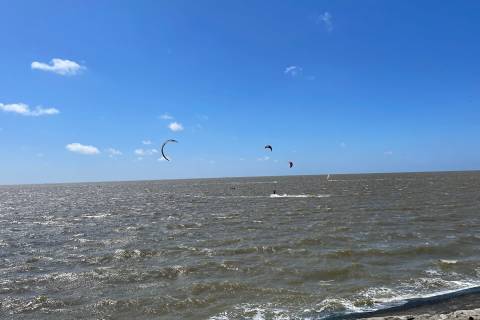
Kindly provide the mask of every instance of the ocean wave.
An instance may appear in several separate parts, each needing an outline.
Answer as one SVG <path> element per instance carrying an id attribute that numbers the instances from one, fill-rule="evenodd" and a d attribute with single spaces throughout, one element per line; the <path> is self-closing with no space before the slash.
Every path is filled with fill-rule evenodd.
<path id="1" fill-rule="evenodd" d="M 441 259 L 438 261 L 442 264 L 450 265 L 455 264 L 459 263 L 458 262 L 458 260 L 448 259 Z"/>
<path id="2" fill-rule="evenodd" d="M 480 281 L 473 279 L 447 280 L 437 277 L 431 278 L 419 278 L 403 283 L 391 288 L 387 287 L 377 287 L 365 289 L 351 298 L 330 298 L 326 301 L 333 301 L 339 304 L 337 309 L 332 308 L 329 313 L 331 315 L 341 313 L 351 314 L 352 313 L 362 313 L 376 311 L 404 305 L 411 302 L 434 298 L 451 294 L 459 293 L 466 290 L 479 287 Z M 326 309 L 319 309 L 323 311 Z"/>
<path id="3" fill-rule="evenodd" d="M 238 182 L 232 182 L 228 184 L 237 185 L 242 185 L 259 184 L 276 184 L 279 182 L 275 180 L 273 181 L 256 181 Z"/>
<path id="4" fill-rule="evenodd" d="M 39 310 L 56 310 L 65 308 L 67 305 L 72 304 L 61 300 L 51 298 L 44 295 L 39 295 L 30 299 L 8 298 L 2 300 L 1 306 L 0 310 L 6 311 L 11 314 L 18 314 L 36 311 Z"/>
<path id="5" fill-rule="evenodd" d="M 424 244 L 416 246 L 385 248 L 350 249 L 339 249 L 326 253 L 326 256 L 330 258 L 337 258 L 339 259 L 347 257 L 360 257 L 391 256 L 405 256 L 428 255 L 436 255 L 455 254 L 456 243 L 448 243 L 441 245 L 432 245 Z M 323 239 L 305 239 L 300 243 L 305 244 L 314 244 L 321 243 Z M 446 264 L 456 260 L 440 260 L 440 262 Z"/>
<path id="6" fill-rule="evenodd" d="M 196 271 L 198 268 L 187 266 L 179 266 L 173 266 L 153 269 L 145 271 L 139 271 L 135 269 L 107 270 L 97 269 L 95 271 L 94 277 L 101 280 L 105 280 L 110 283 L 120 283 L 141 282 L 164 279 L 167 280 L 177 279 L 179 277 Z"/>
<path id="7" fill-rule="evenodd" d="M 194 222 L 190 222 L 192 223 L 183 223 L 173 224 L 169 224 L 165 227 L 168 229 L 197 229 L 203 226 L 202 225 L 201 223 Z"/>
<path id="8" fill-rule="evenodd" d="M 383 287 L 376 287 L 363 290 L 351 297 L 328 297 L 315 304 L 302 306 L 286 304 L 280 307 L 278 303 L 254 304 L 243 304 L 208 318 L 212 320 L 255 319 L 339 319 L 338 317 L 344 315 L 355 315 L 359 318 L 368 316 L 372 312 L 383 310 L 404 305 L 415 302 L 428 301 L 451 294 L 460 294 L 473 288 L 480 289 L 478 281 L 466 280 L 456 280 L 450 281 L 437 278 L 424 279 L 415 279 L 410 282 L 401 284 L 397 287 L 393 288 Z M 431 285 L 437 288 L 432 290 Z"/>
<path id="9" fill-rule="evenodd" d="M 142 250 L 138 249 L 129 250 L 125 249 L 116 249 L 113 255 L 114 258 L 119 259 L 141 258 L 151 257 L 160 255 L 160 252 L 155 250 L 151 250 L 143 249 Z"/>
<path id="10" fill-rule="evenodd" d="M 270 198 L 326 198 L 331 196 L 328 194 L 319 194 L 315 195 L 309 194 L 272 194 L 271 193 Z"/>
<path id="11" fill-rule="evenodd" d="M 74 256 L 70 256 L 70 259 L 75 259 L 76 263 L 81 263 L 87 265 L 104 265 L 110 262 L 115 261 L 140 260 L 148 259 L 154 257 L 160 256 L 169 254 L 167 250 L 140 249 L 116 249 L 115 251 L 99 255 L 91 255 L 87 256 L 83 255 Z M 118 241 L 109 241 L 105 244 L 102 240 L 102 245 L 106 245 L 110 242 L 116 244 L 125 242 L 120 240 Z M 82 241 L 82 239 L 78 239 L 76 240 Z"/>
<path id="12" fill-rule="evenodd" d="M 366 311 L 373 310 L 372 307 L 362 307 L 358 301 L 352 301 L 348 299 L 344 298 L 326 298 L 321 303 L 316 306 L 314 310 L 306 310 L 308 314 L 313 311 L 316 313 L 322 314 L 343 313 L 362 312 Z M 365 304 L 368 306 L 368 302 Z"/>
<path id="13" fill-rule="evenodd" d="M 240 292 L 250 292 L 256 294 L 266 294 L 275 295 L 279 294 L 284 295 L 291 297 L 298 296 L 305 296 L 306 294 L 302 292 L 289 289 L 281 288 L 267 287 L 263 287 L 248 283 L 231 281 L 211 281 L 209 282 L 203 282 L 195 283 L 190 287 L 191 292 L 195 295 L 206 294 L 219 294 L 223 295 L 227 294 L 234 295 Z"/>
<path id="14" fill-rule="evenodd" d="M 82 218 L 99 219 L 100 219 L 111 216 L 111 214 L 109 213 L 102 213 L 100 214 L 85 214 L 81 216 Z"/>
<path id="15" fill-rule="evenodd" d="M 183 310 L 189 310 L 208 306 L 216 300 L 211 297 L 207 297 L 203 298 L 197 297 L 178 298 L 173 296 L 166 295 L 164 296 L 160 296 L 149 298 L 114 299 L 110 298 L 102 299 L 91 305 L 90 309 L 96 313 L 100 312 L 117 313 L 121 314 L 131 312 L 132 309 L 137 310 L 149 317 L 163 315 L 167 313 Z"/>
<path id="16" fill-rule="evenodd" d="M 193 266 L 178 266 L 171 266 L 151 269 L 142 271 L 132 268 L 114 269 L 111 267 L 101 267 L 86 271 L 78 272 L 73 272 L 53 273 L 35 276 L 14 278 L 2 281 L 1 286 L 6 293 L 19 293 L 31 291 L 34 292 L 41 288 L 47 288 L 51 289 L 58 288 L 74 290 L 90 284 L 95 284 L 104 283 L 109 284 L 132 283 L 141 283 L 162 280 L 173 280 L 185 275 L 201 270 L 201 266 L 197 267 Z"/>
<path id="17" fill-rule="evenodd" d="M 207 199 L 232 199 L 236 198 L 243 199 L 251 199 L 272 198 L 327 198 L 331 196 L 330 194 L 282 194 L 258 195 L 216 195 L 218 196 L 212 195 L 202 195 L 199 194 L 195 195 L 186 195 L 184 196 L 189 197 Z"/>
<path id="18" fill-rule="evenodd" d="M 231 248 L 230 248 L 218 250 L 216 251 L 215 255 L 224 256 L 231 256 L 247 254 L 255 253 L 264 254 L 273 254 L 284 249 L 288 249 L 288 246 L 282 245 L 273 246 L 269 245 L 258 245 L 258 246 Z"/>
<path id="19" fill-rule="evenodd" d="M 344 267 L 340 267 L 325 269 L 316 270 L 303 273 L 301 276 L 305 281 L 309 281 L 316 280 L 314 281 L 323 280 L 341 279 L 343 280 L 347 278 L 358 277 L 364 275 L 365 271 L 365 266 L 357 263 L 353 263 Z"/>
<path id="20" fill-rule="evenodd" d="M 191 185 L 194 186 L 203 186 L 222 185 L 247 185 L 266 184 L 276 184 L 279 182 L 275 180 L 271 180 L 273 181 L 241 181 L 221 182 L 201 183 L 195 183 Z"/>

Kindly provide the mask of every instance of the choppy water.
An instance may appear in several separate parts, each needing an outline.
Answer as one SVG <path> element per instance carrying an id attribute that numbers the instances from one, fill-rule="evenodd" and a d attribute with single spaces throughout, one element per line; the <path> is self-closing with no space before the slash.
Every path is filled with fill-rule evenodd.
<path id="1" fill-rule="evenodd" d="M 281 319 L 321 319 L 330 315 L 377 309 L 400 303 L 406 299 L 437 294 L 480 285 L 480 172 L 463 173 L 364 175 L 336 175 L 328 182 L 325 176 L 226 179 L 0 187 L 0 318 L 5 319 Z M 274 188 L 279 196 L 270 196 Z"/>

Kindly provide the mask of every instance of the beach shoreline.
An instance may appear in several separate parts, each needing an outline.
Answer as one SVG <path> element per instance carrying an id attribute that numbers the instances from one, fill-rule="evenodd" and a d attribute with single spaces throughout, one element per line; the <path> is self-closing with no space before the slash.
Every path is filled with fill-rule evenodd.
<path id="1" fill-rule="evenodd" d="M 419 319 L 423 320 L 432 319 L 470 319 L 471 316 L 474 319 L 480 319 L 480 296 L 479 287 L 461 291 L 456 293 L 443 295 L 422 301 L 403 305 L 396 307 L 376 311 L 366 314 L 353 317 L 357 319 L 394 320 Z"/>
<path id="2" fill-rule="evenodd" d="M 469 320 L 480 319 L 480 307 L 479 309 L 465 310 L 460 310 L 449 313 L 419 314 L 421 315 L 414 314 L 410 315 L 392 316 L 375 317 L 367 318 L 361 318 L 359 319 L 374 320 L 427 320 L 440 319 L 444 320 L 457 319 L 462 319 Z"/>
<path id="3" fill-rule="evenodd" d="M 469 320 L 480 319 L 480 309 L 475 309 L 471 310 L 460 310 L 449 313 L 433 314 L 412 315 L 396 316 L 377 317 L 371 318 L 365 318 L 363 319 L 376 320 L 416 320 L 414 319 L 421 320 L 427 320 L 440 319 L 444 320 L 455 319 L 462 319 Z"/>

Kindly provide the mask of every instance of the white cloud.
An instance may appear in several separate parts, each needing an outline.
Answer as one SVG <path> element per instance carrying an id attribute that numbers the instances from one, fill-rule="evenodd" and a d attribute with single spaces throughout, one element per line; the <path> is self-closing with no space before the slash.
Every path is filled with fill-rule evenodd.
<path id="1" fill-rule="evenodd" d="M 106 151 L 109 155 L 109 157 L 113 158 L 113 157 L 122 155 L 122 152 L 116 149 L 112 148 L 108 148 Z"/>
<path id="2" fill-rule="evenodd" d="M 40 106 L 38 106 L 33 110 L 31 110 L 29 106 L 26 104 L 22 103 L 4 104 L 0 103 L 0 110 L 5 112 L 9 112 L 19 114 L 25 116 L 33 116 L 54 115 L 59 113 L 61 112 L 57 109 L 53 108 L 44 108 Z"/>
<path id="3" fill-rule="evenodd" d="M 393 151 L 386 151 L 385 150 L 384 155 L 389 156 L 393 155 Z"/>
<path id="4" fill-rule="evenodd" d="M 329 32 L 333 31 L 333 20 L 332 16 L 329 12 L 325 12 L 318 17 L 318 23 L 320 23 L 324 24 L 327 31 Z"/>
<path id="5" fill-rule="evenodd" d="M 143 140 L 142 143 L 144 145 L 151 145 L 152 143 L 152 141 L 148 140 Z"/>
<path id="6" fill-rule="evenodd" d="M 300 66 L 289 66 L 284 70 L 284 74 L 294 77 L 300 75 L 303 70 Z"/>
<path id="7" fill-rule="evenodd" d="M 177 122 L 173 122 L 169 124 L 168 127 L 171 131 L 177 132 L 178 131 L 182 131 L 184 129 L 182 125 L 183 124 L 181 124 Z"/>
<path id="8" fill-rule="evenodd" d="M 62 75 L 75 75 L 82 71 L 85 67 L 73 61 L 64 59 L 55 58 L 50 61 L 50 64 L 35 61 L 31 63 L 31 68 L 44 71 L 51 72 Z"/>
<path id="9" fill-rule="evenodd" d="M 175 118 L 167 113 L 162 114 L 164 115 L 159 116 L 160 119 L 165 120 L 171 120 Z"/>
<path id="10" fill-rule="evenodd" d="M 270 160 L 270 157 L 268 156 L 263 156 L 265 157 L 258 158 L 257 161 L 266 161 Z"/>
<path id="11" fill-rule="evenodd" d="M 66 145 L 66 149 L 72 152 L 88 155 L 93 155 L 98 154 L 101 152 L 96 147 L 89 145 L 83 145 L 79 143 L 73 143 Z"/>
<path id="12" fill-rule="evenodd" d="M 145 156 L 149 156 L 158 153 L 158 150 L 156 149 L 145 149 L 139 148 L 134 150 L 134 154 L 138 156 L 144 157 Z"/>
<path id="13" fill-rule="evenodd" d="M 31 113 L 32 116 L 50 115 L 54 115 L 59 113 L 59 110 L 55 108 L 48 108 L 36 107 Z"/>
<path id="14" fill-rule="evenodd" d="M 159 158 L 156 160 L 160 162 L 167 161 L 165 158 L 161 157 L 162 158 Z"/>

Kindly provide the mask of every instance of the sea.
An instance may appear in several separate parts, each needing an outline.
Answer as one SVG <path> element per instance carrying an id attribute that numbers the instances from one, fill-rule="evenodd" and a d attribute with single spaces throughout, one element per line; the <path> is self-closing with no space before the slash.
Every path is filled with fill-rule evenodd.
<path id="1" fill-rule="evenodd" d="M 386 309 L 427 298 L 480 288 L 480 172 L 452 172 L 448 173 L 423 173 L 265 177 L 5 186 L 0 187 L 0 319 L 160 319 L 251 320 L 335 319 L 358 318 L 372 311 Z"/>

